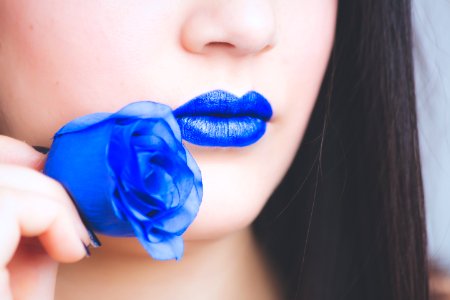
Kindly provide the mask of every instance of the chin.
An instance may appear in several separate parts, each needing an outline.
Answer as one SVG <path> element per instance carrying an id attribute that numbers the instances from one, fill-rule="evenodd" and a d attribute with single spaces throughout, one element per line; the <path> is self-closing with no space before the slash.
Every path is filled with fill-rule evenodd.
<path id="1" fill-rule="evenodd" d="M 247 189 L 246 193 L 221 193 L 216 197 L 211 199 L 207 193 L 204 198 L 199 213 L 194 221 L 183 236 L 186 241 L 191 240 L 219 239 L 233 233 L 249 227 L 259 214 L 271 193 L 263 194 L 257 193 L 250 196 L 248 192 L 252 192 Z M 260 189 L 255 192 L 261 192 Z M 246 196 L 237 196 L 239 194 Z"/>

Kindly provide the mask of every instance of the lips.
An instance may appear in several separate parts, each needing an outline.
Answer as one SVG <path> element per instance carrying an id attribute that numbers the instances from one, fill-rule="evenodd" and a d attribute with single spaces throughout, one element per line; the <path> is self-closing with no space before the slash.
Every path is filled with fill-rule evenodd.
<path id="1" fill-rule="evenodd" d="M 189 142 L 201 146 L 226 147 L 242 147 L 250 145 L 258 141 L 264 134 L 266 130 L 266 124 L 270 119 L 272 115 L 272 109 L 270 103 L 260 94 L 254 91 L 249 92 L 239 98 L 223 90 L 215 90 L 196 97 L 173 111 L 180 126 L 183 138 Z"/>

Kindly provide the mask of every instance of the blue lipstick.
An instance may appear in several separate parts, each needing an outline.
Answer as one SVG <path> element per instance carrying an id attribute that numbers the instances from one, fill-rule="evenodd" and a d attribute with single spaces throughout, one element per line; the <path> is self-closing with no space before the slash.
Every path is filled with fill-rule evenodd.
<path id="1" fill-rule="evenodd" d="M 254 91 L 249 92 L 240 98 L 222 90 L 214 90 L 201 95 L 193 99 L 176 109 L 174 113 L 182 132 L 182 137 L 190 143 L 202 146 L 231 147 L 242 147 L 250 145 L 256 142 L 264 135 L 266 128 L 266 122 L 269 121 L 272 115 L 272 109 L 270 103 L 260 94 Z"/>

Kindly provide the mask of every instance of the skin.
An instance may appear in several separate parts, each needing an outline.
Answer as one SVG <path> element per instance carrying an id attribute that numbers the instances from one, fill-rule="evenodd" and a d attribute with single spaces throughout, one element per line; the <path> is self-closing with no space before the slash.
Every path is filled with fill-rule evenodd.
<path id="1" fill-rule="evenodd" d="M 58 128 L 75 117 L 99 111 L 113 112 L 136 100 L 154 100 L 176 108 L 199 94 L 216 89 L 224 89 L 239 96 L 250 90 L 257 90 L 270 101 L 274 113 L 264 137 L 254 145 L 244 148 L 208 148 L 185 144 L 203 170 L 204 198 L 198 216 L 185 235 L 186 245 L 185 256 L 181 262 L 153 262 L 135 240 L 100 237 L 104 245 L 91 258 L 72 265 L 61 265 L 56 282 L 56 299 L 92 299 L 96 298 L 122 299 L 119 295 L 140 299 L 151 291 L 153 299 L 245 299 L 260 291 L 262 300 L 276 298 L 276 279 L 272 277 L 252 238 L 249 227 L 285 174 L 301 141 L 323 77 L 333 43 L 337 5 L 337 0 L 264 0 L 204 1 L 198 0 L 143 1 L 80 1 L 51 1 L 1 0 L 0 6 L 0 134 L 11 137 L 0 140 L 0 293 L 31 294 L 42 293 L 42 299 L 51 299 L 55 284 L 56 262 L 69 262 L 81 259 L 84 253 L 80 238 L 87 243 L 86 234 L 70 201 L 59 185 L 38 172 L 46 158 L 26 145 L 50 146 L 51 138 Z M 35 248 L 44 245 L 37 254 L 26 252 L 26 260 L 15 259 L 26 246 L 19 244 L 20 236 L 29 236 Z M 42 207 L 46 201 L 62 207 L 49 217 Z M 33 208 L 44 216 L 33 221 L 20 216 Z M 17 229 L 13 235 L 6 225 L 4 207 L 10 212 L 8 219 Z M 39 271 L 45 283 L 31 284 Z M 18 283 L 28 288 L 15 289 Z M 55 222 L 66 223 L 58 227 Z M 175 280 L 177 289 L 171 288 Z"/>

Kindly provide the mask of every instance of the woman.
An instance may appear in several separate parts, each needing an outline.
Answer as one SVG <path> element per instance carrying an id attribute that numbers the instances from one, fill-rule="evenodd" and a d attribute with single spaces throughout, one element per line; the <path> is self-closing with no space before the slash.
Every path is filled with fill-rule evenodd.
<path id="1" fill-rule="evenodd" d="M 0 4 L 1 70 L 0 89 L 1 133 L 29 144 L 49 147 L 51 136 L 61 125 L 78 116 L 98 111 L 113 111 L 136 99 L 152 99 L 176 108 L 194 96 L 220 88 L 242 95 L 251 89 L 262 93 L 272 105 L 273 113 L 263 137 L 254 144 L 241 148 L 187 146 L 203 172 L 204 198 L 197 218 L 185 235 L 186 251 L 182 262 L 159 262 L 149 259 L 134 239 L 121 239 L 99 236 L 104 245 L 91 258 L 72 265 L 61 265 L 56 276 L 57 263 L 81 260 L 88 236 L 68 196 L 58 184 L 32 169 L 41 170 L 45 157 L 11 138 L 2 138 L 1 199 L 1 264 L 3 278 L 10 276 L 10 284 L 3 279 L 4 300 L 12 294 L 21 299 L 51 299 L 56 287 L 56 299 L 122 299 L 126 298 L 193 299 L 427 299 L 427 286 L 423 202 L 418 156 L 411 54 L 410 1 L 335 1 L 174 1 L 118 3 L 91 1 L 80 6 L 76 1 L 31 3 L 5 0 Z"/>

